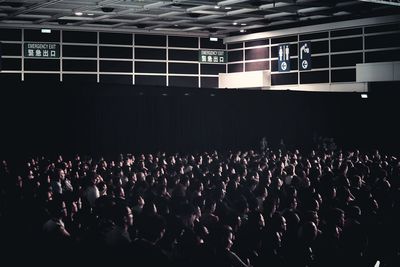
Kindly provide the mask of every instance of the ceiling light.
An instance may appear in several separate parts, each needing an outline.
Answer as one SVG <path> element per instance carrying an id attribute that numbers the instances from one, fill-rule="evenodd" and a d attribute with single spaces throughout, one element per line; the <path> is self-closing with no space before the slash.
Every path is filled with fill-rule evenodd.
<path id="1" fill-rule="evenodd" d="M 220 7 L 217 5 L 214 6 L 215 9 L 219 9 Z"/>
<path id="2" fill-rule="evenodd" d="M 90 16 L 94 16 L 94 14 L 93 13 L 89 13 L 86 15 Z"/>
<path id="3" fill-rule="evenodd" d="M 240 29 L 241 34 L 242 33 L 246 32 L 246 30 L 244 29 Z"/>
<path id="4" fill-rule="evenodd" d="M 231 10 L 233 8 L 228 6 L 224 8 L 226 9 L 224 10 Z"/>
<path id="5" fill-rule="evenodd" d="M 51 29 L 41 29 L 41 33 L 51 33 Z"/>
<path id="6" fill-rule="evenodd" d="M 235 25 L 239 24 L 236 22 L 231 23 L 234 25 Z"/>
<path id="7" fill-rule="evenodd" d="M 244 23 L 241 23 L 241 26 L 246 26 L 248 24 Z"/>
<path id="8" fill-rule="evenodd" d="M 216 37 L 210 37 L 209 40 L 212 41 L 218 41 L 218 38 Z"/>
<path id="9" fill-rule="evenodd" d="M 368 98 L 368 94 L 361 94 L 361 98 L 366 99 Z"/>
<path id="10" fill-rule="evenodd" d="M 78 16 L 82 16 L 84 14 L 81 12 L 75 12 L 75 15 Z"/>

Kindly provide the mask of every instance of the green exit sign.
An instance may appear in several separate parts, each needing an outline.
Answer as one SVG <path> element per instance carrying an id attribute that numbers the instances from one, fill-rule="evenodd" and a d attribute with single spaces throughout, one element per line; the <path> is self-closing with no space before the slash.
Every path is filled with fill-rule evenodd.
<path id="1" fill-rule="evenodd" d="M 34 42 L 36 43 L 25 43 L 24 46 L 24 55 L 25 57 L 34 58 L 59 58 L 60 56 L 60 46 L 59 44 L 49 43 L 38 43 Z"/>
<path id="2" fill-rule="evenodd" d="M 200 50 L 199 53 L 199 61 L 202 63 L 227 63 L 227 55 L 226 51 L 220 50 Z"/>

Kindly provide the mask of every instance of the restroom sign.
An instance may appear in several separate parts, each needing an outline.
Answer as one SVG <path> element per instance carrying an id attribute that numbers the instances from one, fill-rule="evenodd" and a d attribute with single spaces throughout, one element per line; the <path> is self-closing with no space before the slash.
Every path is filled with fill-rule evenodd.
<path id="1" fill-rule="evenodd" d="M 299 42 L 299 70 L 311 70 L 311 42 L 309 41 L 305 42 Z"/>
<path id="2" fill-rule="evenodd" d="M 290 71 L 290 44 L 281 44 L 283 45 L 279 45 L 278 56 L 278 68 L 279 72 L 285 72 Z"/>

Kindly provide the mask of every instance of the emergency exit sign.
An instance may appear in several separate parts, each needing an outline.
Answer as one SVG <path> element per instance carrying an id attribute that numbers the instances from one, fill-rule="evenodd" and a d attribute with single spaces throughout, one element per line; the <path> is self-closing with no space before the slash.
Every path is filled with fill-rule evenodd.
<path id="1" fill-rule="evenodd" d="M 227 58 L 226 51 L 220 50 L 200 50 L 199 53 L 199 61 L 202 63 L 227 63 Z"/>
<path id="2" fill-rule="evenodd" d="M 60 46 L 59 44 L 51 43 L 25 43 L 24 46 L 24 55 L 25 57 L 34 58 L 59 58 L 60 56 Z"/>

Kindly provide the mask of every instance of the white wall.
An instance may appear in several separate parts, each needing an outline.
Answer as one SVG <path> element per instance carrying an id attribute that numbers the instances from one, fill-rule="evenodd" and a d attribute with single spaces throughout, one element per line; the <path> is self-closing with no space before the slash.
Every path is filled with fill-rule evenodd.
<path id="1" fill-rule="evenodd" d="M 367 82 L 390 81 L 400 81 L 400 62 L 382 62 L 380 63 L 372 63 L 356 64 L 356 76 L 357 82 Z"/>
<path id="2" fill-rule="evenodd" d="M 219 73 L 219 88 L 267 88 L 271 86 L 271 75 L 269 70 L 262 70 L 260 71 L 239 72 L 233 73 Z"/>

